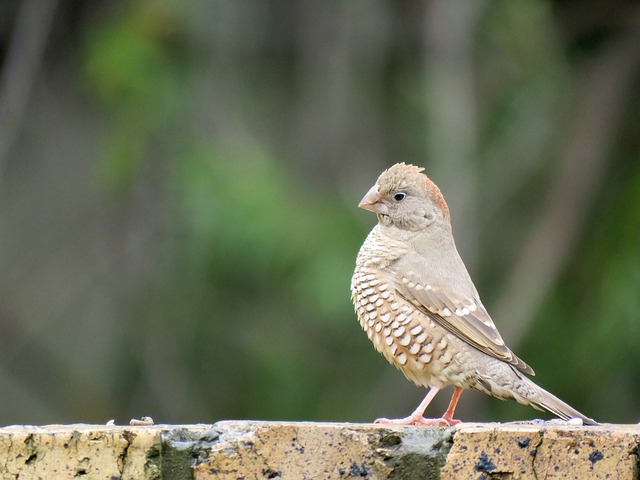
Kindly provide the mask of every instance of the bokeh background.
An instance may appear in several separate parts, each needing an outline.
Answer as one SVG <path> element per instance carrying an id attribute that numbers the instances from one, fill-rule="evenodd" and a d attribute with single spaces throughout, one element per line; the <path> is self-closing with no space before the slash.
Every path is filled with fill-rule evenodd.
<path id="1" fill-rule="evenodd" d="M 425 395 L 378 355 L 359 327 L 350 302 L 349 284 L 356 253 L 376 218 L 355 206 L 383 169 L 400 160 L 421 165 L 443 190 L 451 208 L 457 244 L 487 307 L 509 345 L 537 371 L 536 381 L 590 416 L 605 422 L 640 422 L 640 6 L 637 2 L 519 0 L 473 1 L 310 0 L 176 1 L 3 0 L 0 4 L 0 424 L 126 421 L 147 414 L 160 423 L 212 422 L 231 418 L 355 421 L 408 414 Z M 549 417 L 532 409 L 471 393 L 463 394 L 458 415 L 467 420 L 511 420 Z M 450 398 L 447 390 L 429 412 L 440 416 Z"/>

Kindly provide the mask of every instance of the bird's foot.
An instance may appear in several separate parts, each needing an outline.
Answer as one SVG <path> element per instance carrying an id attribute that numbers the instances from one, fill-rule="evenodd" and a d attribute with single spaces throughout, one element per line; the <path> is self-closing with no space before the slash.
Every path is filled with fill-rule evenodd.
<path id="1" fill-rule="evenodd" d="M 453 426 L 462 422 L 461 421 L 446 416 L 446 415 L 441 418 L 433 419 L 429 419 L 425 418 L 421 415 L 415 413 L 407 417 L 400 419 L 388 419 L 384 418 L 376 419 L 375 423 L 381 424 L 402 425 L 410 425 L 433 426 Z"/>

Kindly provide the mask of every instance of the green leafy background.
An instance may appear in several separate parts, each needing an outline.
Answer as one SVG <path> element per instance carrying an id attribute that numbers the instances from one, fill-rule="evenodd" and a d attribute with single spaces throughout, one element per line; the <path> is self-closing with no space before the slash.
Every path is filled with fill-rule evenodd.
<path id="1" fill-rule="evenodd" d="M 8 87 L 0 95 L 0 122 L 16 122 L 0 139 L 0 367 L 0 423 L 128 422 L 129 418 L 149 415 L 159 423 L 211 422 L 232 418 L 357 421 L 408 414 L 425 395 L 375 352 L 358 325 L 348 296 L 356 252 L 376 219 L 355 206 L 383 169 L 398 161 L 421 164 L 442 189 L 451 207 L 456 241 L 488 309 L 511 348 L 537 371 L 536 381 L 598 421 L 635 423 L 640 420 L 640 229 L 640 38 L 627 19 L 634 3 L 503 0 L 492 2 L 404 2 L 184 1 L 133 0 L 128 2 L 50 1 L 53 13 L 35 69 L 25 73 L 10 62 L 10 51 L 24 47 L 17 38 L 31 2 L 7 2 L 0 7 L 1 85 L 15 72 L 29 91 L 18 111 L 5 108 L 15 96 Z M 502 421 L 549 416 L 518 405 L 465 392 L 458 411 L 461 419 Z M 437 398 L 429 413 L 440 416 L 448 401 L 448 391 Z"/>

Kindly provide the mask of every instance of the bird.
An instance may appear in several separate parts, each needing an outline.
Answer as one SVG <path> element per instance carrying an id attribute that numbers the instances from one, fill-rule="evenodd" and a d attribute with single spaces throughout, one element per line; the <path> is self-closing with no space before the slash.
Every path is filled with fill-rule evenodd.
<path id="1" fill-rule="evenodd" d="M 454 418 L 454 412 L 463 389 L 472 389 L 503 400 L 510 399 L 538 410 L 546 410 L 566 421 L 577 417 L 585 425 L 598 425 L 594 421 L 533 382 L 524 374 L 535 375 L 534 370 L 508 348 L 483 304 L 454 242 L 448 205 L 436 184 L 423 173 L 424 168 L 399 162 L 384 171 L 357 206 L 376 214 L 378 222 L 368 235 L 358 253 L 351 283 L 351 295 L 358 321 L 378 352 L 415 384 L 430 388 L 424 399 L 410 416 L 399 419 L 376 419 L 377 423 L 387 424 L 452 426 L 461 422 Z M 442 418 L 429 419 L 424 417 L 425 410 L 439 391 L 448 386 L 455 387 L 450 403 Z"/>

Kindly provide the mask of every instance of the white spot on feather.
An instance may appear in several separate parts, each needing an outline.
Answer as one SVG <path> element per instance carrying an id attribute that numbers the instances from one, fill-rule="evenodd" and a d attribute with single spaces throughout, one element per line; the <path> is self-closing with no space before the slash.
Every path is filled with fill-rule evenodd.
<path id="1" fill-rule="evenodd" d="M 419 335 L 415 337 L 415 341 L 420 344 L 423 344 L 426 340 L 428 338 L 428 334 L 424 331 L 422 331 Z"/>
<path id="2" fill-rule="evenodd" d="M 397 362 L 401 365 L 403 366 L 406 365 L 408 359 L 406 354 L 403 352 L 396 357 Z"/>
<path id="3" fill-rule="evenodd" d="M 432 356 L 427 354 L 423 354 L 418 357 L 418 359 L 419 361 L 425 364 L 429 363 L 431 360 Z"/>

